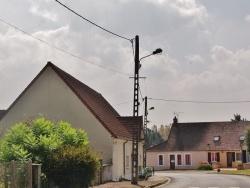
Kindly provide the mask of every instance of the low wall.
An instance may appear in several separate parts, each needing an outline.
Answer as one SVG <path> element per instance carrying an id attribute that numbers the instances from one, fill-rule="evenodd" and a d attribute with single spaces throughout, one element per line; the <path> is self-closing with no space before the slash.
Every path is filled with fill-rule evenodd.
<path id="1" fill-rule="evenodd" d="M 106 164 L 108 165 L 103 165 L 102 170 L 102 182 L 105 182 L 113 180 L 112 179 L 112 165 L 110 164 Z"/>
<path id="2" fill-rule="evenodd" d="M 250 169 L 250 163 L 244 163 L 243 166 L 244 169 Z"/>

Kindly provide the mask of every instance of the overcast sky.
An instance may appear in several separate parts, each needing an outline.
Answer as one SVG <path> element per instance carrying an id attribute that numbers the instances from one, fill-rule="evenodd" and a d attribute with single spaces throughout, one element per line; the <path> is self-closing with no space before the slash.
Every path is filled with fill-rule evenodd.
<path id="1" fill-rule="evenodd" d="M 163 53 L 143 59 L 141 63 L 140 76 L 147 79 L 140 79 L 140 102 L 144 96 L 148 96 L 148 109 L 152 106 L 156 109 L 149 112 L 148 119 L 150 121 L 149 125 L 171 124 L 174 115 L 178 114 L 180 122 L 228 121 L 237 113 L 250 121 L 250 0 L 94 0 L 59 0 L 64 4 L 92 22 L 125 38 L 132 39 L 138 34 L 140 38 L 140 57 L 146 56 L 157 48 L 162 48 Z M 130 41 L 108 33 L 93 25 L 66 9 L 54 0 L 0 0 L 0 109 L 7 109 L 18 96 L 49 61 L 70 74 L 103 95 L 122 116 L 133 116 L 133 80 L 134 68 L 133 49 Z M 140 115 L 144 113 L 144 102 L 141 102 Z M 31 35 L 26 34 L 13 27 L 18 28 Z M 200 101 L 209 103 L 197 103 Z"/>

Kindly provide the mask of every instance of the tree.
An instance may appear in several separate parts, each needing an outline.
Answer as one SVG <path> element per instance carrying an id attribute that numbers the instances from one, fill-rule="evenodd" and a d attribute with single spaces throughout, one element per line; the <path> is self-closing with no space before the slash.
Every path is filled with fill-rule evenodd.
<path id="1" fill-rule="evenodd" d="M 10 130 L 4 136 L 0 142 L 0 161 L 8 162 L 12 160 L 21 161 L 26 161 L 30 158 L 33 163 L 38 163 L 42 164 L 42 171 L 49 179 L 56 180 L 60 170 L 62 170 L 61 174 L 65 173 L 65 163 L 69 163 L 72 164 L 67 166 L 69 172 L 73 167 L 75 172 L 70 175 L 77 177 L 82 176 L 82 178 L 87 185 L 90 183 L 90 179 L 94 179 L 93 171 L 96 171 L 99 163 L 99 156 L 90 149 L 89 143 L 86 132 L 80 129 L 78 130 L 72 128 L 70 124 L 66 122 L 60 122 L 56 125 L 51 121 L 47 120 L 44 118 L 39 118 L 37 119 L 18 123 L 12 126 Z M 88 168 L 90 173 L 85 173 L 86 177 L 82 174 L 76 174 L 81 172 L 84 165 Z M 55 157 L 62 153 L 63 148 L 68 152 L 65 159 L 63 154 L 61 157 Z M 50 173 L 56 169 L 57 169 L 57 173 Z M 67 177 L 63 177 L 64 180 L 67 180 Z M 62 164 L 62 157 L 64 162 Z M 83 186 L 83 182 L 81 182 Z"/>
<path id="2" fill-rule="evenodd" d="M 245 143 L 247 146 L 247 150 L 250 154 L 250 127 L 249 125 L 245 133 Z"/>
<path id="3" fill-rule="evenodd" d="M 171 127 L 168 125 L 164 125 L 166 126 L 162 125 L 161 125 L 158 131 L 161 136 L 165 141 L 166 139 L 167 141 L 168 137 Z"/>
<path id="4" fill-rule="evenodd" d="M 248 121 L 244 118 L 242 119 L 240 114 L 234 114 L 234 119 L 232 119 L 230 120 L 236 122 L 239 121 Z"/>
<path id="5" fill-rule="evenodd" d="M 164 141 L 163 137 L 162 137 L 158 131 L 158 129 L 156 125 L 153 125 L 151 129 L 148 128 L 147 130 L 146 141 L 145 146 L 146 144 L 146 148 L 150 148 L 149 147 L 160 143 Z"/>

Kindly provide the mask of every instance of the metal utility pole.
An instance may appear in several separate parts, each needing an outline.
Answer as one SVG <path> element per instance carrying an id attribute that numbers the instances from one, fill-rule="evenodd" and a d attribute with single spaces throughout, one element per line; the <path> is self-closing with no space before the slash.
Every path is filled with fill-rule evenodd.
<path id="1" fill-rule="evenodd" d="M 137 185 L 138 183 L 138 148 L 139 136 L 140 132 L 138 123 L 139 101 L 139 69 L 140 65 L 139 54 L 139 37 L 140 36 L 136 35 L 135 40 L 135 55 L 134 59 L 135 63 L 134 84 L 134 98 L 133 113 L 133 117 L 134 121 L 132 126 L 133 126 L 132 148 L 132 173 L 131 184 Z"/>
<path id="2" fill-rule="evenodd" d="M 148 115 L 147 108 L 147 95 L 145 98 L 145 107 L 144 122 L 144 140 L 143 155 L 143 168 L 147 167 L 146 166 L 146 149 L 147 135 L 147 113 Z"/>
<path id="3" fill-rule="evenodd" d="M 147 135 L 147 124 L 148 122 L 147 118 L 148 114 L 148 110 L 153 110 L 154 110 L 154 107 L 151 107 L 148 109 L 147 104 L 147 95 L 145 98 L 145 107 L 144 122 L 144 128 L 143 126 L 144 134 L 144 140 L 143 155 L 143 168 L 147 167 L 146 166 L 146 151 Z"/>
<path id="4" fill-rule="evenodd" d="M 140 64 L 140 60 L 149 56 L 158 54 L 162 52 L 162 49 L 159 48 L 154 51 L 150 54 L 139 59 L 139 37 L 137 34 L 135 37 L 135 55 L 134 59 L 135 63 L 134 84 L 134 97 L 133 114 L 133 118 L 134 120 L 132 125 L 133 129 L 132 144 L 132 171 L 131 184 L 137 185 L 138 183 L 138 142 L 139 144 L 141 130 L 138 119 L 139 107 L 139 70 L 141 65 Z"/>

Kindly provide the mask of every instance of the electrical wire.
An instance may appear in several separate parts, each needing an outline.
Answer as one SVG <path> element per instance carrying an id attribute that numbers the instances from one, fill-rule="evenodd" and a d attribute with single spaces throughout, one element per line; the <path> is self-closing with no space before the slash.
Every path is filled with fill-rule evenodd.
<path id="1" fill-rule="evenodd" d="M 131 101 L 128 101 L 116 104 L 112 105 L 113 106 L 117 106 L 129 103 L 132 103 L 133 101 L 134 100 L 129 100 Z"/>
<path id="2" fill-rule="evenodd" d="M 105 31 L 118 37 L 122 38 L 131 42 L 132 44 L 133 39 L 129 39 L 120 35 L 119 35 L 104 28 L 98 25 L 84 17 L 73 10 L 59 1 L 57 0 L 55 0 L 55 1 L 70 11 L 76 15 L 80 17 L 93 25 Z"/>
<path id="3" fill-rule="evenodd" d="M 171 102 L 186 103 L 198 103 L 213 104 L 230 104 L 245 103 L 250 103 L 250 101 L 200 101 L 184 100 L 180 100 L 164 99 L 149 98 L 147 99 L 159 101 Z"/>
<path id="4" fill-rule="evenodd" d="M 93 65 L 100 67 L 100 68 L 108 70 L 114 72 L 124 75 L 129 76 L 131 76 L 131 74 L 125 73 L 109 68 L 99 65 L 84 59 L 78 56 L 64 50 L 49 43 L 39 38 L 34 36 L 27 32 L 15 26 L 0 18 L 0 22 L 1 21 L 6 24 L 16 29 L 17 30 L 18 30 L 27 35 L 43 43 L 60 51 L 69 55 L 76 58 Z"/>

